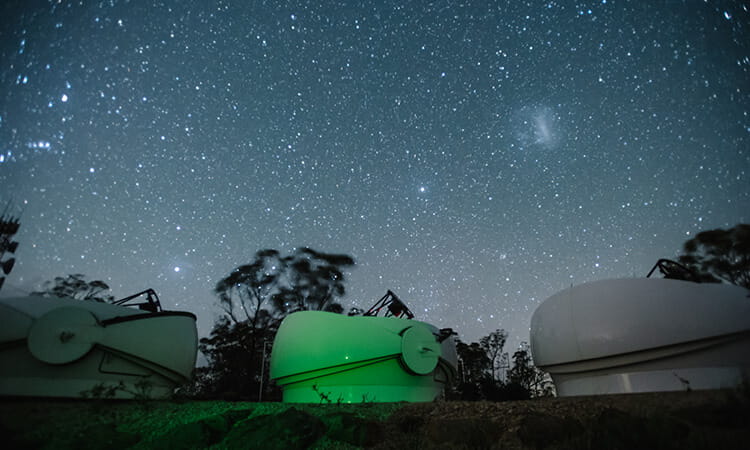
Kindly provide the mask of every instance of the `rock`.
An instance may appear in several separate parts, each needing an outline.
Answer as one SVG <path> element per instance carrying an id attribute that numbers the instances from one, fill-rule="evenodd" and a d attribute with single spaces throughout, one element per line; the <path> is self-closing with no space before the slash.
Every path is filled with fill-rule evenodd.
<path id="1" fill-rule="evenodd" d="M 422 440 L 423 448 L 444 448 L 448 449 L 475 448 L 492 448 L 497 447 L 504 431 L 501 424 L 488 419 L 479 418 L 467 419 L 434 419 L 429 421 L 423 429 Z"/>
<path id="2" fill-rule="evenodd" d="M 243 420 L 235 424 L 222 442 L 223 446 L 227 448 L 262 448 L 267 450 L 278 449 L 303 449 L 308 447 L 325 434 L 326 430 L 325 424 L 318 418 L 295 408 L 290 408 L 280 414 L 274 415 L 263 415 Z"/>
<path id="3" fill-rule="evenodd" d="M 660 448 L 664 449 L 675 448 L 683 448 L 685 438 L 690 430 L 688 426 L 680 421 L 668 416 L 656 415 L 647 418 L 637 416 L 612 408 L 607 408 L 597 417 L 590 440 L 592 448 L 626 449 L 637 448 Z"/>
<path id="4" fill-rule="evenodd" d="M 553 444 L 566 441 L 583 432 L 583 427 L 577 420 L 565 417 L 563 418 L 541 413 L 531 412 L 521 419 L 519 428 L 517 432 L 518 437 L 525 446 L 529 446 L 536 449 L 545 449 Z"/>
<path id="5" fill-rule="evenodd" d="M 367 447 L 372 446 L 381 441 L 383 433 L 383 427 L 378 421 L 363 419 L 351 413 L 339 412 L 340 413 L 330 414 L 324 418 L 324 422 L 328 424 L 328 430 L 327 435 L 330 439 L 351 444 L 360 447 Z"/>
<path id="6" fill-rule="evenodd" d="M 168 449 L 200 449 L 208 447 L 222 441 L 235 423 L 248 415 L 251 410 L 231 410 L 223 413 L 205 418 L 198 421 L 185 424 L 176 427 L 164 434 L 154 441 L 154 446 L 159 448 Z"/>
<path id="7" fill-rule="evenodd" d="M 399 414 L 395 414 L 389 421 L 395 422 L 397 430 L 401 433 L 410 434 L 417 433 L 424 425 L 426 421 L 423 417 L 417 415 L 409 414 L 405 415 Z"/>
<path id="8" fill-rule="evenodd" d="M 248 417 L 254 411 L 251 409 L 240 409 L 236 410 L 228 410 L 220 415 L 226 420 L 230 427 L 239 421 L 244 419 Z"/>
<path id="9" fill-rule="evenodd" d="M 109 449 L 113 450 L 126 449 L 131 447 L 140 441 L 140 436 L 136 434 L 127 432 L 117 431 L 115 423 L 106 423 L 88 426 L 77 435 L 73 442 L 72 448 L 101 449 Z"/>

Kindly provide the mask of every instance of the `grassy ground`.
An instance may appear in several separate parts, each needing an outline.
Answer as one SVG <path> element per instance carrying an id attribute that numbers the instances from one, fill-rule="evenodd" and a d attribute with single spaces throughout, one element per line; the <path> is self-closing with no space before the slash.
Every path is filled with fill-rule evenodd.
<path id="1" fill-rule="evenodd" d="M 747 448 L 750 441 L 750 399 L 746 393 L 737 391 L 708 391 L 548 399 L 501 403 L 479 402 L 440 402 L 420 404 L 294 405 L 278 403 L 214 402 L 163 402 L 6 399 L 0 402 L 0 431 L 4 448 L 36 449 L 127 448 L 143 449 L 156 448 L 357 448 L 555 448 L 560 449 L 613 448 L 663 448 L 696 449 Z"/>

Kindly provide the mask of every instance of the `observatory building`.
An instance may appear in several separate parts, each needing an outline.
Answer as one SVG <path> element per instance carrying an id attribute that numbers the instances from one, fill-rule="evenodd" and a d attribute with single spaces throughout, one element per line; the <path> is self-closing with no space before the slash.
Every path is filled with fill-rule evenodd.
<path id="1" fill-rule="evenodd" d="M 694 282 L 683 276 L 674 276 L 674 261 L 660 260 L 666 278 L 617 279 L 597 281 L 572 287 L 555 294 L 543 302 L 533 314 L 531 322 L 531 348 L 535 364 L 552 376 L 558 395 L 563 396 L 732 388 L 750 377 L 750 290 L 735 285 Z"/>
<path id="2" fill-rule="evenodd" d="M 190 312 L 163 311 L 156 295 L 151 289 L 111 304 L 65 298 L 34 296 L 0 299 L 0 395 L 11 396 L 66 397 L 77 398 L 98 392 L 109 392 L 115 398 L 151 397 L 156 398 L 168 396 L 178 384 L 189 380 L 196 361 L 197 343 L 196 317 Z M 147 294 L 147 300 L 139 303 L 137 299 L 142 294 Z"/>
<path id="3" fill-rule="evenodd" d="M 283 402 L 327 403 L 394 402 L 402 401 L 417 402 L 433 401 L 441 395 L 445 386 L 456 374 L 457 362 L 454 333 L 449 329 L 440 330 L 432 325 L 412 319 L 414 314 L 389 290 L 386 295 L 362 316 L 351 316 L 319 311 L 303 311 L 292 313 L 283 320 L 273 345 L 270 375 L 283 390 Z"/>

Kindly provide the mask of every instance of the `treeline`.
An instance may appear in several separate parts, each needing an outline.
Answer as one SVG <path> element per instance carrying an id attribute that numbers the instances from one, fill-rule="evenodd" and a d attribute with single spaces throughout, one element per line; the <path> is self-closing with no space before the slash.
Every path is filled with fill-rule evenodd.
<path id="1" fill-rule="evenodd" d="M 554 395 L 554 387 L 548 375 L 534 366 L 528 344 L 523 342 L 510 358 L 504 347 L 508 336 L 506 331 L 498 329 L 476 342 L 467 344 L 459 340 L 456 348 L 459 360 L 457 379 L 446 393 L 446 398 L 452 400 L 476 401 L 481 400 L 494 401 L 519 400 Z"/>
<path id="2" fill-rule="evenodd" d="M 193 384 L 185 389 L 185 393 L 192 397 L 256 401 L 272 401 L 281 399 L 280 390 L 269 382 L 268 371 L 271 349 L 278 328 L 285 315 L 304 310 L 321 310 L 341 314 L 345 311 L 338 301 L 345 293 L 345 271 L 356 263 L 349 255 L 322 253 L 303 246 L 289 255 L 283 256 L 278 251 L 269 249 L 258 251 L 250 263 L 238 267 L 217 283 L 214 290 L 222 311 L 209 336 L 200 340 L 199 348 L 208 361 L 208 365 L 196 369 Z"/>
<path id="3" fill-rule="evenodd" d="M 276 250 L 262 250 L 256 253 L 253 262 L 238 267 L 216 285 L 215 291 L 223 312 L 208 337 L 201 339 L 200 350 L 208 360 L 208 366 L 197 368 L 194 384 L 187 391 L 193 397 L 257 401 L 281 400 L 281 391 L 267 379 L 272 345 L 281 320 L 290 313 L 303 310 L 323 310 L 342 314 L 345 310 L 338 302 L 345 292 L 343 271 L 355 265 L 351 256 L 324 253 L 303 247 L 291 255 L 283 256 Z M 522 399 L 552 394 L 552 385 L 548 378 L 532 364 L 531 356 L 527 345 L 522 345 L 512 356 L 508 365 L 508 354 L 503 351 L 507 336 L 505 331 L 497 330 L 476 343 L 457 342 L 457 351 L 459 358 L 458 377 L 446 393 L 448 399 L 497 401 L 501 400 Z M 357 308 L 352 308 L 350 314 L 357 312 Z"/>
<path id="4" fill-rule="evenodd" d="M 274 338 L 282 319 L 292 312 L 304 310 L 322 310 L 344 314 L 344 308 L 337 302 L 345 293 L 343 271 L 355 265 L 351 256 L 325 253 L 302 247 L 291 255 L 283 256 L 276 250 L 262 250 L 256 253 L 253 262 L 238 267 L 216 285 L 215 291 L 223 312 L 208 337 L 201 339 L 199 348 L 209 361 L 207 366 L 197 368 L 194 384 L 185 392 L 194 397 L 257 401 L 281 400 L 281 391 L 268 380 L 268 370 Z M 528 346 L 524 344 L 510 357 L 503 350 L 508 335 L 504 330 L 497 330 L 476 343 L 456 343 L 459 362 L 457 378 L 446 393 L 446 398 L 460 400 L 486 400 L 495 401 L 528 398 L 552 394 L 552 385 L 548 377 L 533 365 Z M 349 315 L 361 312 L 356 308 L 351 308 Z"/>
<path id="5" fill-rule="evenodd" d="M 287 256 L 270 249 L 258 251 L 250 263 L 239 266 L 217 283 L 214 290 L 222 312 L 208 336 L 200 340 L 199 348 L 208 361 L 208 365 L 196 369 L 194 383 L 184 388 L 183 393 L 192 397 L 260 401 L 280 400 L 280 391 L 268 381 L 268 366 L 274 338 L 281 320 L 290 313 L 303 310 L 321 310 L 344 314 L 344 309 L 338 301 L 345 293 L 344 271 L 354 266 L 354 259 L 348 255 L 322 253 L 303 246 Z M 448 399 L 497 401 L 529 398 L 554 394 L 552 384 L 547 376 L 533 365 L 528 344 L 523 344 L 510 356 L 503 350 L 508 336 L 504 330 L 497 330 L 475 342 L 457 342 L 459 362 L 457 379 L 446 393 Z M 727 230 L 718 229 L 701 232 L 685 243 L 679 261 L 688 272 L 668 270 L 664 275 L 685 277 L 694 281 L 727 282 L 750 288 L 750 224 L 741 224 Z M 63 295 L 83 300 L 112 301 L 112 296 L 105 293 L 110 287 L 100 281 L 85 282 L 83 275 L 76 274 L 47 283 L 40 295 Z M 349 314 L 359 312 L 354 307 Z"/>

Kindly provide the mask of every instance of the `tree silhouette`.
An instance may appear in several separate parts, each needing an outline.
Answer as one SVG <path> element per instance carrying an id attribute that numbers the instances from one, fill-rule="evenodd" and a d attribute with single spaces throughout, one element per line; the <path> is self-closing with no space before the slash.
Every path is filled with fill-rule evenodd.
<path id="1" fill-rule="evenodd" d="M 534 397 L 553 395 L 553 387 L 549 376 L 534 366 L 532 360 L 528 344 L 523 342 L 520 348 L 513 354 L 513 366 L 508 372 L 508 380 L 501 380 L 496 377 L 499 364 L 507 353 L 502 352 L 508 333 L 499 329 L 480 339 L 479 343 L 474 342 L 469 344 L 458 341 L 456 347 L 459 360 L 459 378 L 447 394 L 452 399 L 474 401 L 478 400 L 501 401 L 526 399 Z"/>
<path id="2" fill-rule="evenodd" d="M 17 233 L 20 226 L 20 219 L 10 211 L 12 205 L 9 201 L 0 215 L 0 268 L 2 271 L 0 274 L 0 289 L 2 289 L 7 275 L 11 272 L 16 260 L 13 256 L 8 259 L 3 261 L 6 252 L 14 255 L 20 243 L 12 240 L 13 236 Z"/>
<path id="3" fill-rule="evenodd" d="M 481 345 L 475 342 L 467 344 L 458 340 L 456 346 L 457 353 L 461 364 L 461 376 L 466 379 L 477 380 L 484 378 L 490 375 L 491 371 L 491 360 Z"/>
<path id="4" fill-rule="evenodd" d="M 278 396 L 278 391 L 269 391 L 266 381 L 267 370 L 261 370 L 268 363 L 269 347 L 272 343 L 281 320 L 288 314 L 299 310 L 318 309 L 341 313 L 343 309 L 335 300 L 345 293 L 343 269 L 355 265 L 351 256 L 323 253 L 304 247 L 297 250 L 291 255 L 282 257 L 277 250 L 267 249 L 258 251 L 250 263 L 238 267 L 217 283 L 214 291 L 218 298 L 223 314 L 215 324 L 209 336 L 200 340 L 199 348 L 208 360 L 209 365 L 196 371 L 197 386 L 193 388 L 199 395 L 237 399 L 255 399 L 262 396 L 265 401 Z"/>
<path id="5" fill-rule="evenodd" d="M 508 373 L 508 384 L 519 386 L 528 393 L 528 397 L 535 397 L 552 395 L 553 390 L 551 381 L 548 375 L 537 368 L 533 363 L 528 343 L 522 342 L 518 349 L 512 356 L 513 362 L 513 366 Z"/>
<path id="6" fill-rule="evenodd" d="M 679 262 L 697 272 L 702 280 L 718 282 L 723 281 L 750 289 L 750 224 L 739 224 L 734 227 L 726 230 L 722 229 L 715 229 L 700 232 L 693 238 L 684 243 L 683 248 L 685 254 L 679 257 Z"/>
<path id="7" fill-rule="evenodd" d="M 243 399 L 250 400 L 259 396 L 261 365 L 264 364 L 266 342 L 273 342 L 276 321 L 266 314 L 260 314 L 264 317 L 253 324 L 248 320 L 233 322 L 226 316 L 221 317 L 214 325 L 209 337 L 200 339 L 199 348 L 208 360 L 208 366 L 197 368 L 195 380 L 197 385 L 193 389 L 197 395 L 212 398 L 219 397 L 231 400 Z"/>
<path id="8" fill-rule="evenodd" d="M 497 369 L 498 369 L 502 358 L 503 350 L 508 334 L 505 330 L 497 329 L 488 335 L 480 339 L 480 345 L 487 355 L 491 363 L 491 375 L 493 380 L 499 379 Z"/>
<path id="9" fill-rule="evenodd" d="M 284 263 L 278 251 L 270 249 L 256 251 L 252 262 L 237 267 L 224 278 L 217 282 L 214 291 L 223 314 L 214 325 L 209 336 L 200 339 L 199 348 L 208 360 L 208 366 L 196 370 L 197 390 L 199 394 L 210 397 L 218 397 L 250 399 L 259 394 L 261 367 L 264 363 L 266 341 L 271 343 L 280 319 L 274 314 L 271 300 L 278 287 L 284 267 Z"/>
<path id="10" fill-rule="evenodd" d="M 272 295 L 276 292 L 280 277 L 284 269 L 284 263 L 278 251 L 270 249 L 257 251 L 251 264 L 242 265 L 236 268 L 226 277 L 220 280 L 216 285 L 214 291 L 218 298 L 220 306 L 229 320 L 235 323 L 243 321 L 249 321 L 253 323 L 270 313 L 264 306 L 271 303 Z"/>
<path id="11" fill-rule="evenodd" d="M 274 297 L 274 305 L 277 310 L 284 314 L 302 310 L 321 310 L 340 313 L 344 311 L 342 306 L 333 300 L 342 297 L 345 293 L 343 270 L 354 265 L 354 259 L 347 255 L 321 253 L 306 247 L 302 247 L 283 259 L 287 285 L 280 288 L 278 293 Z"/>
<path id="12" fill-rule="evenodd" d="M 488 356 L 484 348 L 479 344 L 475 342 L 467 344 L 457 339 L 456 348 L 459 364 L 459 377 L 453 390 L 457 398 L 463 400 L 478 400 L 488 397 L 485 393 L 487 385 L 492 383 L 491 372 L 492 361 Z"/>
<path id="13" fill-rule="evenodd" d="M 100 280 L 86 281 L 84 274 L 71 274 L 66 277 L 57 277 L 50 281 L 44 282 L 42 290 L 34 292 L 31 295 L 39 295 L 47 297 L 67 297 L 79 300 L 102 302 L 110 303 L 114 300 L 114 296 L 104 293 L 111 288 L 104 282 Z"/>

